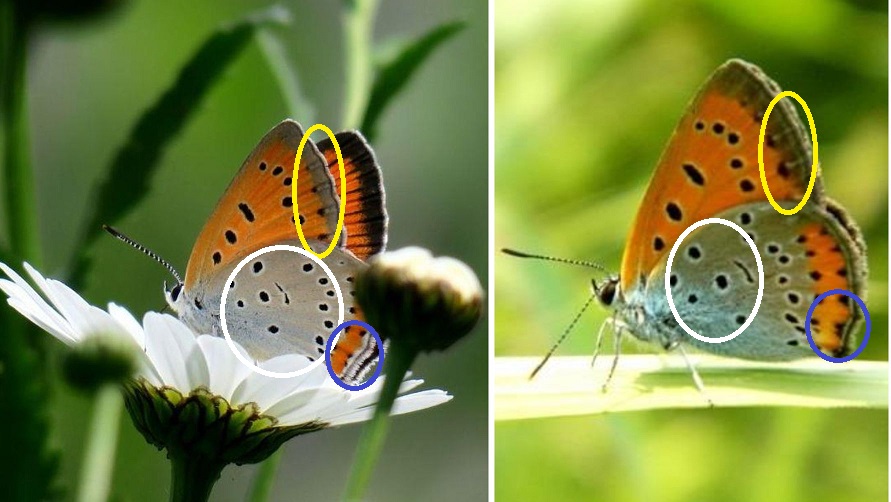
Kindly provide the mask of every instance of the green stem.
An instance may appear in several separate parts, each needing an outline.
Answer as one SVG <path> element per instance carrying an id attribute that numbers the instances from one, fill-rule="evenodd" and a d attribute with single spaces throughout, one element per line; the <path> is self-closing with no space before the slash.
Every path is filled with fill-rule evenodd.
<path id="1" fill-rule="evenodd" d="M 360 439 L 347 488 L 345 500 L 357 501 L 362 499 L 377 460 L 382 449 L 388 426 L 390 412 L 397 396 L 399 387 L 417 355 L 418 351 L 393 342 L 385 358 L 385 379 L 378 403 L 371 421 L 366 425 Z"/>
<path id="2" fill-rule="evenodd" d="M 47 375 L 42 364 L 44 348 L 34 329 L 21 318 L 7 311 L 0 321 L 2 328 L 0 348 L 0 416 L 4 417 L 4 450 L 14 454 L 0 462 L 0 469 L 5 480 L 3 484 L 4 500 L 46 500 L 55 488 L 57 453 L 48 448 L 47 389 Z M 38 267 L 40 263 L 33 184 L 30 170 L 26 94 L 27 49 L 33 6 L 23 1 L 0 0 L 0 132 L 0 148 L 3 152 L 0 162 L 0 202 L 7 221 L 9 248 L 4 250 L 4 261 L 11 265 L 26 259 Z"/>
<path id="3" fill-rule="evenodd" d="M 2 1 L 0 5 L 0 18 L 2 37 L 2 57 L 0 77 L 0 113 L 4 138 L 4 155 L 3 164 L 5 212 L 8 220 L 9 238 L 12 251 L 16 258 L 28 260 L 37 267 L 40 263 L 40 257 L 34 188 L 30 159 L 30 147 L 28 133 L 26 82 L 27 59 L 27 45 L 30 22 L 29 16 L 22 12 L 25 8 L 23 2 Z"/>
<path id="4" fill-rule="evenodd" d="M 371 85 L 372 63 L 371 51 L 372 43 L 371 37 L 375 12 L 377 7 L 377 0 L 356 0 L 346 3 L 344 16 L 345 80 L 346 89 L 343 129 L 350 129 L 357 128 L 361 123 L 366 108 Z"/>
<path id="5" fill-rule="evenodd" d="M 215 483 L 219 478 L 225 465 L 209 459 L 180 454 L 170 454 L 172 472 L 170 502 L 200 502 L 209 500 L 212 489 Z"/>
<path id="6" fill-rule="evenodd" d="M 98 389 L 94 397 L 94 411 L 88 435 L 87 445 L 81 472 L 81 480 L 77 500 L 83 502 L 102 500 L 108 500 L 117 443 L 121 412 L 123 408 L 123 397 L 118 386 L 114 384 L 105 384 Z"/>
<path id="7" fill-rule="evenodd" d="M 267 501 L 282 457 L 282 450 L 278 448 L 267 460 L 263 461 L 260 465 L 254 481 L 249 499 L 252 502 L 263 502 Z"/>

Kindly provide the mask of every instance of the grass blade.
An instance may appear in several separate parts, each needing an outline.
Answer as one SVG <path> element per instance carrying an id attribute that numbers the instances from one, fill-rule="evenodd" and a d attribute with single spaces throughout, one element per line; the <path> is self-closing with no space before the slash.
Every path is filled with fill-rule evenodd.
<path id="1" fill-rule="evenodd" d="M 590 368 L 590 357 L 554 357 L 532 381 L 528 376 L 541 358 L 528 357 L 498 357 L 495 361 L 495 420 L 509 420 L 673 408 L 703 408 L 708 406 L 706 399 L 694 386 L 689 370 L 679 356 L 623 355 L 607 393 L 600 391 L 612 360 L 608 357 L 601 358 L 595 368 Z M 780 406 L 813 407 L 853 407 L 888 408 L 888 362 L 854 360 L 840 365 L 815 358 L 788 363 L 761 363 L 703 355 L 691 356 L 704 381 L 706 391 L 716 407 Z"/>
<path id="2" fill-rule="evenodd" d="M 435 49 L 464 28 L 465 22 L 451 22 L 439 26 L 433 29 L 413 42 L 408 44 L 390 61 L 382 65 L 376 75 L 360 130 L 371 142 L 375 136 L 377 124 L 385 109 Z"/>

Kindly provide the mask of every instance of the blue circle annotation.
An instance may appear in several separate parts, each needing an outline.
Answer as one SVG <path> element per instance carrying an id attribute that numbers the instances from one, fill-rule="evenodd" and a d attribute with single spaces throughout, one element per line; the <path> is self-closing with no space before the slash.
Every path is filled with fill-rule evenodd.
<path id="1" fill-rule="evenodd" d="M 871 331 L 871 320 L 869 312 L 864 302 L 853 292 L 843 289 L 833 289 L 825 292 L 816 297 L 812 303 L 807 313 L 805 320 L 805 329 L 807 338 L 810 345 L 816 354 L 825 360 L 834 363 L 843 363 L 851 360 L 860 355 L 867 345 Z M 865 331 L 863 339 L 857 349 L 850 354 L 846 356 L 838 358 L 823 353 L 817 346 L 813 338 L 811 330 L 811 319 L 814 313 L 816 307 L 823 299 L 838 294 L 843 295 L 853 299 L 858 305 L 863 313 L 865 321 Z"/>
<path id="2" fill-rule="evenodd" d="M 350 320 L 342 323 L 336 327 L 327 340 L 325 351 L 325 363 L 329 374 L 336 383 L 343 388 L 352 391 L 357 391 L 365 389 L 374 383 L 380 376 L 382 371 L 384 360 L 384 353 L 382 340 L 378 334 L 370 324 L 357 320 Z M 378 348 L 378 361 L 373 375 L 363 383 L 358 385 L 349 385 L 342 381 L 332 368 L 331 359 L 331 352 L 334 341 L 340 332 L 351 325 L 359 326 L 363 328 L 373 336 Z"/>

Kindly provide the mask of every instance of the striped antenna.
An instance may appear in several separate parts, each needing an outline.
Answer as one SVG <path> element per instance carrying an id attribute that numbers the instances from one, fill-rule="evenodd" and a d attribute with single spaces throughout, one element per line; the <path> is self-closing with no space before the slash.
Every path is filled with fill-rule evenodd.
<path id="1" fill-rule="evenodd" d="M 608 273 L 605 267 L 597 263 L 583 260 L 578 260 L 554 257 L 550 256 L 526 253 L 506 248 L 504 248 L 500 251 L 508 255 L 523 258 L 529 258 L 560 263 L 582 266 L 595 269 L 603 272 Z"/>
<path id="2" fill-rule="evenodd" d="M 533 379 L 566 338 L 578 322 L 581 317 L 591 304 L 596 297 L 595 295 L 591 295 L 559 338 L 544 357 L 543 359 L 530 374 L 529 379 Z"/>
<path id="3" fill-rule="evenodd" d="M 174 276 L 178 283 L 182 284 L 182 280 L 180 276 L 173 266 L 154 252 L 143 245 L 139 243 L 110 226 L 106 225 L 103 225 L 103 229 L 116 238 L 123 242 L 128 244 L 156 261 L 162 265 Z"/>

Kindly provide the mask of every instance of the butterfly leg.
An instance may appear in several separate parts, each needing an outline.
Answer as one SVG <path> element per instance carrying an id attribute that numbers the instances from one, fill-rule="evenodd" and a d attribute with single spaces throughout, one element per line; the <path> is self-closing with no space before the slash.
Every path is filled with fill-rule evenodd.
<path id="1" fill-rule="evenodd" d="M 618 326 L 615 322 L 611 323 L 613 328 L 615 348 L 614 357 L 607 378 L 602 387 L 602 392 L 606 392 L 615 372 L 620 355 L 621 349 L 621 338 L 624 331 L 624 326 Z"/>
<path id="2" fill-rule="evenodd" d="M 676 347 L 681 354 L 687 366 L 691 373 L 694 383 L 701 394 L 707 400 L 709 407 L 714 407 L 714 404 L 708 395 L 704 387 L 704 384 L 697 370 L 688 357 L 682 345 L 678 344 Z"/>
<path id="3" fill-rule="evenodd" d="M 591 362 L 591 367 L 593 368 L 601 350 L 603 338 L 604 331 L 608 324 L 612 324 L 615 330 L 614 318 L 610 317 L 602 323 L 598 331 L 598 334 L 596 340 L 595 348 Z"/>

